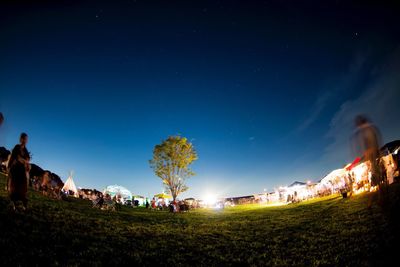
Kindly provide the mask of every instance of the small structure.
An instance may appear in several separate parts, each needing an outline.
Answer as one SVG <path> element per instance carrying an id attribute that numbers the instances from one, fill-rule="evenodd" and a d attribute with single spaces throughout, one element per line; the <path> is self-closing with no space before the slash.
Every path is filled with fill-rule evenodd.
<path id="1" fill-rule="evenodd" d="M 132 195 L 132 204 L 134 205 L 137 200 L 137 205 L 140 206 L 144 206 L 146 202 L 146 197 L 139 195 Z"/>
<path id="2" fill-rule="evenodd" d="M 397 154 L 399 150 L 400 146 L 400 140 L 395 140 L 386 144 L 380 149 L 381 151 L 384 155 L 393 154 Z"/>
<path id="3" fill-rule="evenodd" d="M 62 188 L 62 192 L 63 191 L 68 193 L 73 192 L 74 197 L 78 197 L 78 191 L 73 180 L 72 176 L 72 172 L 71 172 L 67 180 Z"/>
<path id="4" fill-rule="evenodd" d="M 116 185 L 110 185 L 105 188 L 103 193 L 104 195 L 109 194 L 112 198 L 116 197 L 116 199 L 121 201 L 123 205 L 129 201 L 132 201 L 132 194 L 129 190 L 122 186 Z"/>
<path id="5" fill-rule="evenodd" d="M 346 170 L 344 169 L 336 169 L 324 177 L 319 183 L 317 187 L 317 191 L 318 190 L 320 195 L 327 195 L 339 192 L 339 191 L 344 185 L 344 181 L 346 174 Z"/>
<path id="6" fill-rule="evenodd" d="M 255 203 L 255 196 L 253 195 L 248 195 L 246 196 L 235 197 L 227 198 L 226 197 L 225 201 L 230 201 L 232 204 L 237 205 L 251 204 Z"/>

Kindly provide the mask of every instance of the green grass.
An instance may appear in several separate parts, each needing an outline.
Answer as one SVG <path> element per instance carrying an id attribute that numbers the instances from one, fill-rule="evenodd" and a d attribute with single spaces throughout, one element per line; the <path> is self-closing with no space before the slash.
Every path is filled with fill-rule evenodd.
<path id="1" fill-rule="evenodd" d="M 391 217 L 376 206 L 371 210 L 366 209 L 367 195 L 356 196 L 350 199 L 342 199 L 337 196 L 333 196 L 289 206 L 277 207 L 263 207 L 258 205 L 240 206 L 219 211 L 207 210 L 198 210 L 182 214 L 173 214 L 142 209 L 123 208 L 117 212 L 110 212 L 93 209 L 89 201 L 74 199 L 70 201 L 59 201 L 46 198 L 35 192 L 29 192 L 30 208 L 27 212 L 12 212 L 9 207 L 9 201 L 4 190 L 4 176 L 0 176 L 0 243 L 2 250 L 0 261 L 3 266 L 14 265 L 118 265 L 191 265 L 195 266 L 204 265 L 214 266 L 231 265 L 277 265 L 318 266 L 322 265 L 353 266 L 365 266 L 389 264 L 392 254 L 390 250 L 398 240 L 391 229 L 392 224 Z"/>

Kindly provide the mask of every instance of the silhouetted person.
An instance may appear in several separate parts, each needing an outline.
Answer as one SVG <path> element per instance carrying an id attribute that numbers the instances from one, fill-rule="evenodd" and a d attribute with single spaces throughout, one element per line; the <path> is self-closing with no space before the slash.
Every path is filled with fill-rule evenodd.
<path id="1" fill-rule="evenodd" d="M 355 150 L 358 154 L 363 156 L 364 159 L 370 167 L 371 177 L 371 185 L 379 187 L 378 188 L 380 198 L 382 192 L 381 187 L 383 180 L 379 164 L 380 154 L 381 140 L 381 136 L 378 128 L 371 123 L 368 118 L 362 115 L 360 115 L 355 118 L 356 131 L 354 136 L 354 140 Z M 371 194 L 368 204 L 369 209 L 372 205 L 373 197 L 374 194 Z"/>
<path id="2" fill-rule="evenodd" d="M 29 171 L 29 167 L 30 155 L 26 147 L 28 141 L 28 137 L 26 133 L 22 133 L 20 137 L 20 144 L 16 145 L 12 151 L 8 167 L 9 168 L 8 187 L 9 195 L 13 205 L 14 211 L 16 208 L 16 202 L 21 201 L 23 204 L 23 209 L 26 209 L 28 200 L 27 201 L 28 178 L 27 174 Z"/>
<path id="3" fill-rule="evenodd" d="M 10 154 L 8 150 L 3 147 L 1 147 L 0 154 L 0 170 L 3 171 L 6 171 L 4 170 L 3 170 L 3 166 L 2 163 L 7 160 L 7 159 L 9 155 Z M 4 117 L 2 113 L 0 111 L 0 127 L 1 127 L 4 121 Z M 0 131 L 0 136 L 3 135 L 2 131 L 1 133 Z M 0 141 L 2 141 L 1 139 Z M 6 186 L 7 188 L 7 185 Z"/>

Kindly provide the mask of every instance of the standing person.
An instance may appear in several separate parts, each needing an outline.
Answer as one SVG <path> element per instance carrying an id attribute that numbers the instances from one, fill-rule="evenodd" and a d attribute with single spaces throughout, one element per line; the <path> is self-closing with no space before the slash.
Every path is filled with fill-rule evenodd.
<path id="1" fill-rule="evenodd" d="M 368 118 L 362 115 L 360 115 L 355 118 L 356 133 L 355 131 L 354 140 L 355 150 L 358 154 L 363 156 L 366 162 L 369 162 L 370 166 L 371 178 L 371 186 L 377 186 L 378 190 L 378 202 L 382 202 L 382 192 L 383 194 L 382 186 L 384 181 L 381 172 L 379 164 L 381 141 L 381 136 L 379 131 L 377 127 L 370 122 Z M 375 194 L 371 194 L 368 203 L 368 208 L 371 208 L 372 204 Z"/>
<path id="2" fill-rule="evenodd" d="M 50 173 L 49 171 L 46 171 L 43 173 L 42 180 L 40 187 L 43 195 L 48 195 L 49 191 L 51 186 L 49 185 L 51 184 Z"/>
<path id="3" fill-rule="evenodd" d="M 157 207 L 156 206 L 156 201 L 154 197 L 151 202 L 151 207 L 154 211 Z"/>
<path id="4" fill-rule="evenodd" d="M 29 163 L 30 159 L 30 155 L 25 145 L 28 143 L 28 136 L 26 133 L 22 133 L 20 137 L 20 144 L 16 145 L 12 151 L 8 167 L 9 168 L 8 187 L 9 195 L 13 205 L 13 209 L 16 210 L 16 202 L 21 201 L 23 204 L 23 209 L 26 210 L 28 201 L 27 199 L 28 179 L 27 172 L 29 172 L 30 165 Z"/>
<path id="5" fill-rule="evenodd" d="M 353 188 L 354 180 L 353 176 L 354 178 L 354 173 L 350 173 L 349 171 L 348 176 L 348 186 L 349 196 L 352 196 L 353 194 Z"/>
<path id="6" fill-rule="evenodd" d="M 8 150 L 3 147 L 2 146 L 0 153 L 0 171 L 5 172 L 7 171 L 4 169 L 3 168 L 3 162 L 6 162 L 10 154 Z M 2 113 L 0 111 L 0 127 L 1 127 L 4 121 L 4 117 Z M 3 134 L 0 130 L 0 143 L 2 143 L 3 142 L 2 137 Z M 6 183 L 6 187 L 7 189 L 7 185 Z"/>

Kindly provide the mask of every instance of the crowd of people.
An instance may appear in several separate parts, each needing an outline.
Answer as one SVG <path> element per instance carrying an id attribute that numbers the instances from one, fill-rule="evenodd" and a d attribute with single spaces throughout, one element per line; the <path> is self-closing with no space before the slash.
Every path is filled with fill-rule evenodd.
<path id="1" fill-rule="evenodd" d="M 102 210 L 106 210 L 115 211 L 119 209 L 122 205 L 122 203 L 120 199 L 120 196 L 116 195 L 113 197 L 109 194 L 102 194 L 102 193 L 98 195 L 92 200 L 93 206 L 93 208 L 97 208 Z"/>
<path id="2" fill-rule="evenodd" d="M 28 199 L 27 195 L 29 186 L 34 190 L 41 192 L 43 195 L 57 199 L 66 199 L 70 192 L 65 192 L 62 190 L 63 184 L 59 177 L 49 171 L 45 171 L 36 165 L 30 163 L 31 159 L 31 153 L 27 150 L 28 136 L 26 133 L 21 133 L 19 143 L 13 149 L 7 160 L 7 166 L 4 171 L 7 173 L 6 190 L 8 191 L 13 211 L 14 210 L 26 210 L 28 206 Z"/>
<path id="3" fill-rule="evenodd" d="M 181 212 L 186 212 L 190 210 L 192 208 L 194 208 L 194 206 L 186 201 L 182 200 L 174 200 L 170 202 L 167 204 L 166 200 L 162 198 L 157 201 L 154 197 L 149 204 L 147 200 L 145 205 L 147 209 L 156 210 L 167 210 L 172 213 Z"/>
<path id="4" fill-rule="evenodd" d="M 381 136 L 378 128 L 371 123 L 365 116 L 356 116 L 355 123 L 356 128 L 353 137 L 353 147 L 357 155 L 360 155 L 368 168 L 368 181 L 360 180 L 355 182 L 354 172 L 349 171 L 345 178 L 339 191 L 345 196 L 351 196 L 358 187 L 363 187 L 365 183 L 369 183 L 371 187 L 375 188 L 376 193 L 369 194 L 368 208 L 370 208 L 375 200 L 379 205 L 383 201 L 388 182 L 394 179 L 393 174 L 395 169 L 393 161 L 388 165 L 381 156 Z M 63 192 L 61 179 L 54 179 L 54 174 L 48 171 L 32 172 L 32 167 L 37 166 L 31 163 L 31 155 L 27 148 L 28 140 L 28 136 L 25 132 L 20 135 L 19 143 L 12 150 L 8 160 L 7 169 L 8 175 L 6 186 L 14 211 L 18 208 L 25 210 L 28 204 L 27 192 L 29 186 L 47 196 L 62 199 L 68 196 L 70 192 Z M 93 207 L 105 210 L 117 210 L 119 206 L 126 204 L 118 194 L 113 196 L 94 190 L 89 197 L 84 197 L 91 199 L 93 203 Z M 152 210 L 167 210 L 171 212 L 184 212 L 189 210 L 193 205 L 182 200 L 168 203 L 162 198 L 157 201 L 154 197 L 150 202 L 146 200 L 145 207 Z M 287 195 L 286 203 L 295 203 L 301 201 L 301 197 L 295 193 Z M 3 115 L 0 112 L 0 126 L 4 119 Z M 131 201 L 130 206 L 136 206 L 139 204 Z M 17 205 L 22 202 L 22 206 Z"/>

